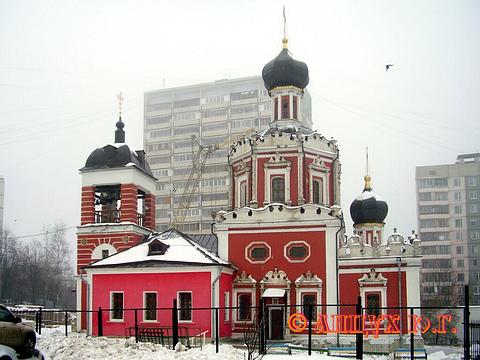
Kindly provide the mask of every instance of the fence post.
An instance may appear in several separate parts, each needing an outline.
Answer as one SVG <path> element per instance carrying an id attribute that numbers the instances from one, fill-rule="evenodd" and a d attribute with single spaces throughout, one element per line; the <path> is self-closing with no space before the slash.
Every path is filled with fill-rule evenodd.
<path id="1" fill-rule="evenodd" d="M 363 359 L 363 331 L 362 310 L 362 300 L 361 296 L 358 296 L 358 298 L 356 308 L 356 313 L 358 320 L 358 324 L 356 338 L 356 359 Z"/>
<path id="2" fill-rule="evenodd" d="M 103 326 L 102 315 L 102 311 L 101 307 L 99 307 L 97 313 L 97 336 L 103 336 Z"/>
<path id="3" fill-rule="evenodd" d="M 172 318 L 172 333 L 173 331 L 172 338 L 173 343 L 172 345 L 174 349 L 179 340 L 178 329 L 178 317 L 177 304 L 177 300 L 173 298 Z"/>
<path id="4" fill-rule="evenodd" d="M 65 314 L 65 336 L 68 336 L 68 313 L 65 309 L 64 316 Z"/>
<path id="5" fill-rule="evenodd" d="M 38 317 L 39 315 L 38 328 L 38 334 L 41 335 L 42 321 L 42 307 L 40 307 L 39 309 L 39 313 Z"/>
<path id="6" fill-rule="evenodd" d="M 38 311 L 36 311 L 35 314 L 35 330 L 38 334 L 38 320 L 39 322 L 38 315 Z"/>
<path id="7" fill-rule="evenodd" d="M 310 304 L 308 306 L 308 318 L 307 316 L 308 322 L 308 355 L 311 356 L 312 348 L 312 332 L 313 312 L 313 306 L 314 305 Z"/>
<path id="8" fill-rule="evenodd" d="M 266 353 L 266 346 L 265 339 L 266 341 L 265 330 L 265 302 L 264 298 L 260 298 L 259 309 L 259 354 L 261 354 L 262 355 Z"/>
<path id="9" fill-rule="evenodd" d="M 135 328 L 135 342 L 138 343 L 138 318 L 137 309 L 135 309 L 134 312 Z"/>
<path id="10" fill-rule="evenodd" d="M 216 353 L 220 352 L 219 351 L 219 310 L 217 306 L 214 310 L 215 310 L 215 339 Z"/>
<path id="11" fill-rule="evenodd" d="M 469 297 L 469 286 L 465 284 L 464 293 L 464 360 L 470 360 L 470 324 L 470 320 Z"/>
<path id="12" fill-rule="evenodd" d="M 411 359 L 414 359 L 414 353 L 415 349 L 414 342 L 413 320 L 414 316 L 414 311 L 413 307 L 411 308 L 410 309 L 410 355 Z M 407 324 L 407 330 L 409 327 L 408 322 Z"/>

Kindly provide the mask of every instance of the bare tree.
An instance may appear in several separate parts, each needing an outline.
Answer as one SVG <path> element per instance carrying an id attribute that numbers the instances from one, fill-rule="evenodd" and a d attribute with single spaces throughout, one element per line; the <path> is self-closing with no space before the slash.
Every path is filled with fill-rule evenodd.
<path id="1" fill-rule="evenodd" d="M 265 330 L 265 318 L 264 316 L 260 318 L 259 317 L 259 321 L 254 321 L 251 323 L 246 323 L 244 327 L 244 331 L 243 335 L 245 344 L 247 348 L 247 360 L 251 360 L 262 359 L 265 354 L 263 354 L 258 351 L 260 343 L 262 339 L 260 338 L 261 330 Z"/>
<path id="2" fill-rule="evenodd" d="M 2 299 L 12 281 L 12 268 L 16 261 L 18 253 L 17 252 L 16 239 L 12 236 L 8 230 L 5 230 L 0 233 L 0 299 Z"/>
<path id="3" fill-rule="evenodd" d="M 63 222 L 58 222 L 52 225 L 45 225 L 42 238 L 38 239 L 24 239 L 20 242 L 6 230 L 0 234 L 0 299 L 7 302 L 18 303 L 28 302 L 33 304 L 48 305 L 56 307 L 65 307 L 74 308 L 74 297 L 71 291 L 74 281 L 74 274 L 71 259 L 71 251 L 67 241 Z"/>

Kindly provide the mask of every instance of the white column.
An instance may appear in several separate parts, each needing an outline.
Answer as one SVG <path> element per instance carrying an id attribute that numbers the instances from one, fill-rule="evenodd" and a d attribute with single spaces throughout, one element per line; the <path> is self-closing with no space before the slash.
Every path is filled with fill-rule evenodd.
<path id="1" fill-rule="evenodd" d="M 257 156 L 253 154 L 252 159 L 252 170 L 251 168 L 252 174 L 252 194 L 251 203 L 255 208 L 257 204 L 258 206 L 257 197 Z"/>
<path id="2" fill-rule="evenodd" d="M 303 121 L 302 120 L 302 119 L 300 111 L 300 107 L 301 101 L 300 103 L 301 97 L 299 96 L 297 96 L 297 120 Z"/>
<path id="3" fill-rule="evenodd" d="M 337 284 L 336 261 L 335 256 L 326 256 L 326 278 L 324 282 L 324 289 L 321 290 L 326 291 L 326 304 L 338 304 L 337 293 Z M 340 222 L 333 227 L 328 227 L 325 233 L 325 254 L 335 254 L 336 252 L 335 246 L 337 246 L 335 236 L 336 238 L 336 232 L 340 226 Z M 328 306 L 326 310 L 328 315 L 335 314 L 337 310 L 336 307 Z"/>
<path id="4" fill-rule="evenodd" d="M 305 201 L 303 190 L 304 179 L 303 168 L 303 153 L 301 149 L 301 147 L 299 147 L 298 168 L 298 205 L 302 205 L 306 202 Z"/>
<path id="5" fill-rule="evenodd" d="M 82 296 L 82 281 L 80 275 L 77 275 L 76 280 L 76 288 L 77 288 L 76 292 L 77 310 L 85 310 L 87 309 L 82 309 L 82 300 L 81 302 Z M 76 322 L 77 329 L 76 329 L 72 331 L 76 331 L 80 332 L 81 327 L 82 323 L 82 314 L 81 312 L 77 312 L 77 324 Z"/>
<path id="6" fill-rule="evenodd" d="M 282 103 L 281 105 L 282 99 L 281 94 L 279 94 L 277 95 L 278 101 L 277 107 L 278 111 L 277 109 L 278 117 L 278 119 L 279 121 L 282 117 L 281 111 Z"/>
<path id="7" fill-rule="evenodd" d="M 290 93 L 289 96 L 289 118 L 293 118 L 293 94 Z"/>

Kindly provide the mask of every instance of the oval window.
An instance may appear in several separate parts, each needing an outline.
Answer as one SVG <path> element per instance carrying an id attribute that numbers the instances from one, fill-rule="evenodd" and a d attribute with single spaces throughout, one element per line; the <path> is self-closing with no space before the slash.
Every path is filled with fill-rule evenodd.
<path id="1" fill-rule="evenodd" d="M 293 259 L 302 259 L 306 257 L 307 255 L 307 250 L 306 246 L 300 245 L 297 245 L 290 247 L 288 253 L 290 258 L 291 257 Z"/>
<path id="2" fill-rule="evenodd" d="M 251 258 L 255 260 L 265 260 L 268 256 L 268 249 L 265 247 L 254 247 L 250 252 Z"/>

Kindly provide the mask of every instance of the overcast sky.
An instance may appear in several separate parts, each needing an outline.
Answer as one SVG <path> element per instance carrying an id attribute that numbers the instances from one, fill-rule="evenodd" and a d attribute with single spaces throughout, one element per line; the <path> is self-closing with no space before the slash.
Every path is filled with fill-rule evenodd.
<path id="1" fill-rule="evenodd" d="M 480 2 L 459 0 L 345 1 L 157 1 L 42 1 L 0 0 L 0 174 L 5 177 L 5 225 L 17 235 L 40 233 L 42 224 L 62 219 L 68 227 L 79 225 L 81 180 L 78 172 L 93 149 L 113 141 L 114 125 L 117 118 L 117 93 L 122 90 L 125 100 L 124 118 L 127 142 L 135 149 L 142 149 L 143 113 L 143 95 L 145 91 L 168 87 L 260 74 L 263 66 L 281 51 L 282 23 L 282 4 L 286 6 L 290 48 L 294 57 L 307 63 L 310 73 L 309 90 L 312 96 L 314 129 L 339 141 L 342 166 L 342 206 L 347 212 L 351 201 L 362 191 L 365 168 L 365 145 L 369 147 L 374 191 L 387 200 L 390 208 L 386 221 L 389 232 L 395 226 L 405 234 L 416 227 L 414 166 L 455 162 L 457 154 L 475 152 L 480 150 Z M 384 71 L 387 63 L 395 64 L 389 71 Z M 68 235 L 74 244 L 73 228 Z M 349 218 L 347 231 L 351 234 L 351 222 Z"/>

